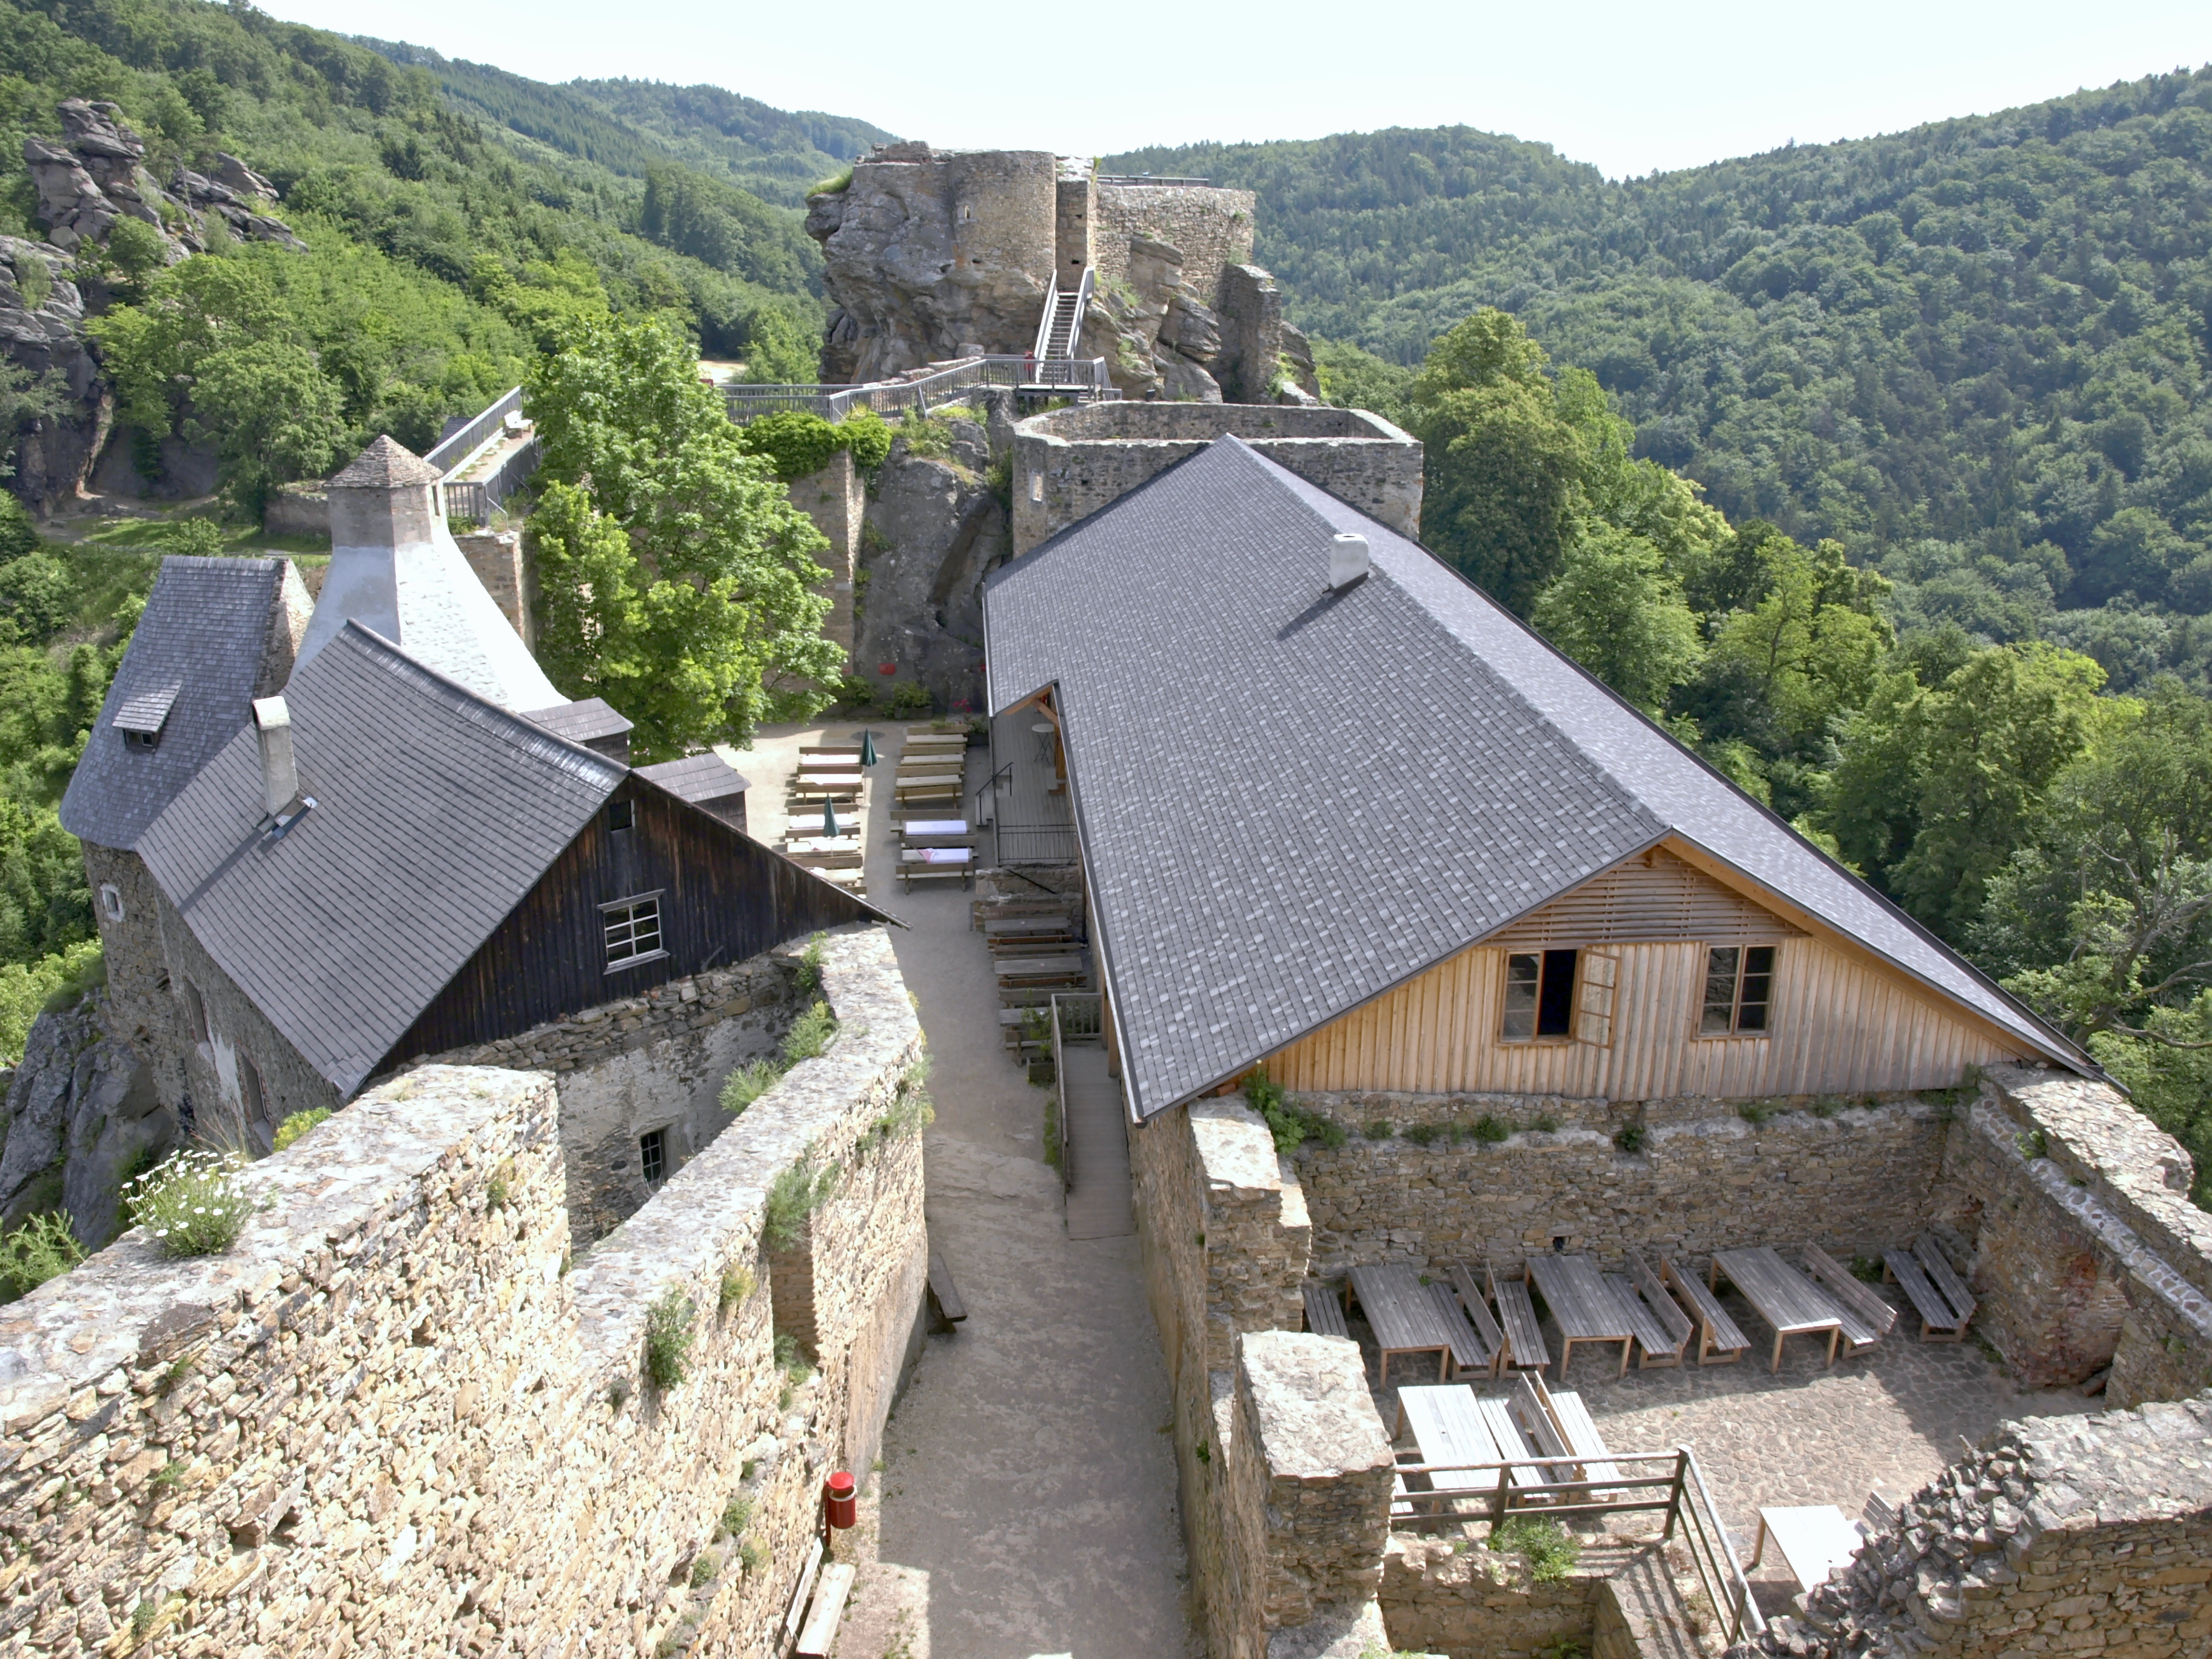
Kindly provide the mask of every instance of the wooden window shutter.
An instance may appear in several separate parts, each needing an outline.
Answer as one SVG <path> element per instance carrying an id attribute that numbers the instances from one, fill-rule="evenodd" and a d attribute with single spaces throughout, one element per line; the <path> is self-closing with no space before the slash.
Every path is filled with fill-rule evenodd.
<path id="1" fill-rule="evenodd" d="M 1619 952 L 1602 949 L 1584 949 L 1579 957 L 1575 1039 L 1595 1047 L 1609 1048 L 1613 1041 L 1620 961 Z"/>

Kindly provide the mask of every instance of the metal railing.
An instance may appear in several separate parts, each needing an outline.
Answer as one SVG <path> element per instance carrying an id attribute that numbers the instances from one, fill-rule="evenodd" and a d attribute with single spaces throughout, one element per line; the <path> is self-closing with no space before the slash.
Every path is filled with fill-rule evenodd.
<path id="1" fill-rule="evenodd" d="M 1065 390 L 1073 395 L 1104 399 L 1118 398 L 1104 358 L 1042 361 L 1031 356 L 991 356 L 969 359 L 912 379 L 862 384 L 734 384 L 722 388 L 731 419 L 741 423 L 767 414 L 794 410 L 814 413 L 834 422 L 862 407 L 879 415 L 927 414 L 934 401 L 949 401 L 943 394 L 972 386 L 995 386 L 1025 390 Z"/>
<path id="2" fill-rule="evenodd" d="M 1103 1029 L 1102 998 L 1095 993 L 1054 993 L 1050 998 L 1051 1053 L 1054 1064 L 1054 1098 L 1060 1176 L 1064 1192 L 1072 1189 L 1075 1176 L 1067 1109 L 1064 1049 L 1068 1042 L 1100 1041 Z"/>
<path id="3" fill-rule="evenodd" d="M 1542 1519 L 1637 1512 L 1664 1512 L 1663 1541 L 1673 1541 L 1679 1528 L 1703 1592 L 1726 1629 L 1730 1644 L 1765 1628 L 1732 1543 L 1714 1508 L 1693 1453 L 1686 1445 L 1666 1454 L 1607 1453 L 1601 1457 L 1565 1459 L 1555 1456 L 1516 1459 L 1508 1462 L 1420 1463 L 1398 1466 L 1401 1484 L 1415 1476 L 1426 1477 L 1430 1490 L 1401 1491 L 1391 1498 L 1390 1524 L 1395 1529 L 1487 1520 L 1494 1528 L 1510 1514 Z M 1614 1471 L 1602 1479 L 1548 1479 L 1559 1471 L 1599 1463 Z M 1629 1472 L 1638 1465 L 1658 1468 L 1647 1474 Z"/>
<path id="4" fill-rule="evenodd" d="M 1130 186 L 1134 185 L 1190 186 L 1210 187 L 1210 179 L 1200 177 L 1139 175 L 1101 175 L 1095 181 L 1101 185 Z"/>
<path id="5" fill-rule="evenodd" d="M 974 809 L 970 815 L 970 822 L 979 828 L 987 823 L 996 824 L 996 787 L 1001 781 L 1011 781 L 1014 769 L 1013 763 L 1009 762 L 996 769 L 974 793 Z"/>
<path id="6" fill-rule="evenodd" d="M 538 470 L 541 456 L 541 445 L 534 439 L 509 454 L 495 472 L 483 481 L 450 481 L 444 484 L 446 516 L 471 520 L 481 526 L 489 521 L 492 509 L 504 503 Z"/>
<path id="7" fill-rule="evenodd" d="M 514 387 L 466 424 L 435 445 L 422 459 L 442 474 L 450 473 L 503 427 L 507 415 L 521 410 L 521 387 Z"/>
<path id="8" fill-rule="evenodd" d="M 1073 865 L 1079 860 L 1079 846 L 1073 825 L 998 825 L 994 827 L 998 862 L 1002 865 Z"/>

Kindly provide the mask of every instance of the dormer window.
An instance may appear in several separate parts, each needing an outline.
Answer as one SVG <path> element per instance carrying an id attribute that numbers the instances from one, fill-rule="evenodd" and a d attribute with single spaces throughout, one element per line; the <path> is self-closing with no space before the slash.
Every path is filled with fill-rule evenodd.
<path id="1" fill-rule="evenodd" d="M 165 725 L 180 690 L 180 681 L 125 698 L 110 724 L 122 733 L 125 749 L 134 752 L 151 752 L 158 748 Z"/>

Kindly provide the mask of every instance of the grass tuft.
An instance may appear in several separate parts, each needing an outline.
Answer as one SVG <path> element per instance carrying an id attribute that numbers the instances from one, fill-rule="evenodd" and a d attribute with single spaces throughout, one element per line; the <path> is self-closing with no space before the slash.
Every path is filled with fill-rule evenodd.
<path id="1" fill-rule="evenodd" d="M 689 1353 L 695 1339 L 693 1303 L 678 1286 L 671 1285 L 648 1306 L 645 1337 L 645 1365 L 647 1376 L 655 1388 L 665 1391 L 676 1388 L 685 1379 Z"/>

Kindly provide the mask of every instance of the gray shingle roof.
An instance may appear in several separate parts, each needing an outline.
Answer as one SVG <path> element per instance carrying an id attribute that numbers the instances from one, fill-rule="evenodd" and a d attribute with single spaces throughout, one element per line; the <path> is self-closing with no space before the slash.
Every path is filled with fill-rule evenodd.
<path id="1" fill-rule="evenodd" d="M 994 574 L 986 582 L 988 669 L 993 713 L 1056 684 L 1103 961 L 1120 1023 L 1133 1109 L 1146 1116 L 1225 1078 L 1671 832 L 1684 836 L 2054 1059 L 2086 1065 L 2076 1051 L 1936 940 L 1416 544 L 1226 436 Z M 1332 538 L 1341 531 L 1368 538 L 1374 574 L 1340 596 L 1324 593 Z"/>
<path id="2" fill-rule="evenodd" d="M 393 489 L 437 483 L 442 476 L 437 468 L 416 456 L 385 434 L 372 441 L 353 461 L 327 481 L 326 489 Z"/>
<path id="3" fill-rule="evenodd" d="M 419 664 L 359 623 L 349 623 L 285 687 L 302 788 L 318 805 L 279 842 L 264 838 L 258 751 L 250 726 L 222 749 L 142 837 L 141 854 L 202 945 L 290 1042 L 344 1096 L 359 1085 L 578 833 L 625 775 L 627 769 L 516 716 Z"/>
<path id="4" fill-rule="evenodd" d="M 524 718 L 572 741 L 605 753 L 611 742 L 626 752 L 629 736 L 635 724 L 615 710 L 603 698 L 592 697 L 521 712 Z"/>
<path id="5" fill-rule="evenodd" d="M 637 773 L 683 799 L 696 804 L 726 799 L 750 788 L 748 780 L 719 755 L 711 751 L 640 768 Z"/>
<path id="6" fill-rule="evenodd" d="M 60 807 L 60 820 L 71 835 L 104 847 L 129 850 L 179 790 L 249 721 L 249 704 L 261 672 L 283 566 L 279 560 L 172 556 L 165 559 Z M 160 730 L 160 745 L 150 751 L 127 749 L 124 732 Z M 149 727 L 152 703 L 173 692 L 172 703 Z"/>

